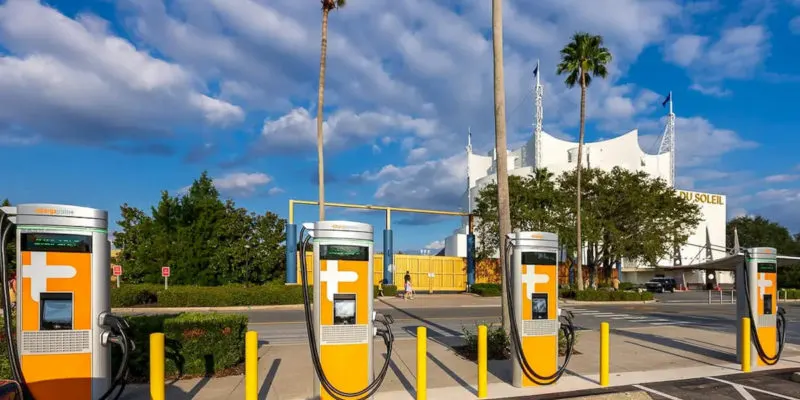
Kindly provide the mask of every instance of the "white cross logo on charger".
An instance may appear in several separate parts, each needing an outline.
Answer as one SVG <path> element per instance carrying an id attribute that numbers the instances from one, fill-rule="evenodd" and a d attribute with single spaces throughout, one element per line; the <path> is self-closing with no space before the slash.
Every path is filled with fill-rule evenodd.
<path id="1" fill-rule="evenodd" d="M 773 286 L 773 281 L 771 280 L 765 279 L 765 273 L 760 273 L 759 279 L 757 282 L 757 284 L 759 288 L 759 296 L 763 298 L 763 297 L 765 293 L 765 289 Z"/>
<path id="2" fill-rule="evenodd" d="M 547 274 L 537 274 L 535 265 L 527 265 L 526 273 L 522 274 L 521 281 L 526 284 L 526 291 L 527 299 L 530 299 L 533 293 L 535 293 L 535 284 L 540 283 L 548 283 L 551 277 Z"/>
<path id="3" fill-rule="evenodd" d="M 327 269 L 324 271 L 320 271 L 320 281 L 328 283 L 327 284 L 326 296 L 332 303 L 334 294 L 338 292 L 338 286 L 339 282 L 356 282 L 358 279 L 358 274 L 353 271 L 338 271 L 338 260 L 327 260 Z"/>
<path id="4" fill-rule="evenodd" d="M 31 284 L 30 295 L 34 302 L 39 302 L 41 293 L 47 291 L 47 280 L 50 278 L 72 278 L 76 275 L 77 271 L 74 266 L 66 265 L 47 265 L 47 253 L 43 252 L 31 252 L 31 265 L 23 264 L 22 273 L 22 278 L 30 278 Z"/>

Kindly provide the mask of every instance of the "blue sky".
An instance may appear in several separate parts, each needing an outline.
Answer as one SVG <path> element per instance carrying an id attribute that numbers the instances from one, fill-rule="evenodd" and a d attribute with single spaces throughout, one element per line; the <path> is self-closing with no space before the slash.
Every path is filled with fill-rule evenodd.
<path id="1" fill-rule="evenodd" d="M 315 126 L 320 22 L 319 2 L 290 0 L 57 0 L 5 0 L 0 7 L 0 144 L 7 173 L 1 194 L 15 202 L 48 202 L 74 204 L 108 209 L 116 221 L 121 202 L 147 209 L 158 200 L 160 190 L 179 191 L 207 169 L 224 195 L 255 211 L 271 210 L 286 217 L 289 198 L 316 200 Z M 555 73 L 559 50 L 577 29 L 603 35 L 614 56 L 608 80 L 595 80 L 587 95 L 587 141 L 612 137 L 638 127 L 644 147 L 650 147 L 664 128 L 662 100 L 672 90 L 677 118 L 679 188 L 727 194 L 729 215 L 762 214 L 800 232 L 800 157 L 797 153 L 799 116 L 793 96 L 799 89 L 800 0 L 691 1 L 557 0 L 535 2 L 505 0 L 505 63 L 508 123 L 511 148 L 530 138 L 533 115 L 531 71 L 540 58 L 545 97 L 544 130 L 562 136 L 577 137 L 579 90 L 567 88 Z M 488 0 L 409 0 L 389 2 L 350 0 L 348 8 L 331 14 L 326 100 L 326 200 L 458 211 L 465 184 L 466 129 L 471 126 L 476 152 L 486 154 L 493 144 L 491 13 Z M 395 249 L 433 247 L 459 225 L 456 218 L 428 221 L 394 214 Z M 383 214 L 329 209 L 328 218 L 360 220 L 383 228 Z M 315 220 L 316 208 L 301 205 L 294 213 L 298 222 Z"/>

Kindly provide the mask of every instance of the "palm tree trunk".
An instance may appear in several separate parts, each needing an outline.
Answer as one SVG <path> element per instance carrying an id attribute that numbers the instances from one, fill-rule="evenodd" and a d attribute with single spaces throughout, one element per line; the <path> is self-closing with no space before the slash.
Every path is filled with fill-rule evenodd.
<path id="1" fill-rule="evenodd" d="M 582 157 L 585 131 L 585 104 L 586 94 L 585 75 L 583 69 L 580 70 L 581 78 L 581 94 L 580 117 L 580 125 L 579 142 L 577 160 L 576 209 L 576 225 L 577 259 L 577 267 L 576 272 L 578 276 L 578 290 L 584 290 L 584 286 L 582 266 L 583 265 L 582 248 L 581 219 L 581 199 L 582 195 L 581 184 Z"/>
<path id="2" fill-rule="evenodd" d="M 505 240 L 511 229 L 507 161 L 506 115 L 505 104 L 503 49 L 502 0 L 492 0 L 492 20 L 494 71 L 494 100 L 496 148 L 497 157 L 496 164 L 498 194 L 499 233 L 499 264 L 501 268 L 501 277 L 502 293 L 501 304 L 502 326 L 507 335 L 510 330 L 510 322 L 507 315 L 508 305 L 506 290 L 506 281 L 510 278 L 506 276 L 506 269 Z"/>
<path id="3" fill-rule="evenodd" d="M 318 183 L 319 221 L 325 221 L 324 170 L 324 166 L 323 149 L 324 145 L 323 126 L 323 116 L 324 94 L 325 79 L 327 44 L 328 19 L 329 11 L 327 8 L 323 8 L 321 36 L 321 47 L 320 66 L 317 109 L 317 142 L 318 164 Z"/>

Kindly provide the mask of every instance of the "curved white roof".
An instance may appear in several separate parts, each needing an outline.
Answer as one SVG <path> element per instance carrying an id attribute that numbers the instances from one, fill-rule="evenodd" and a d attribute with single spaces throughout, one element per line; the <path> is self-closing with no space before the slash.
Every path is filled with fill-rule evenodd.
<path id="1" fill-rule="evenodd" d="M 670 184 L 670 162 L 671 152 L 656 154 L 648 154 L 640 147 L 638 130 L 634 129 L 622 135 L 610 139 L 585 143 L 582 157 L 584 166 L 609 171 L 615 167 L 619 167 L 632 171 L 642 171 L 654 178 L 660 178 Z M 541 166 L 558 175 L 576 167 L 578 143 L 557 138 L 545 132 L 541 132 Z M 470 205 L 474 205 L 474 200 L 480 189 L 496 179 L 493 151 L 487 156 L 468 154 L 470 190 Z M 508 153 L 508 175 L 529 176 L 534 171 L 535 140 L 533 136 L 525 145 Z"/>

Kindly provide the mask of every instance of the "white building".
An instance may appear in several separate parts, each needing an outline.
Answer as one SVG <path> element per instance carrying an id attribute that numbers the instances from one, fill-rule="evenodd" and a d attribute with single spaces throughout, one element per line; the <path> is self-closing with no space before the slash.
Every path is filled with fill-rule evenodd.
<path id="1" fill-rule="evenodd" d="M 674 187 L 674 116 L 670 95 L 669 99 L 670 113 L 658 154 L 649 154 L 641 150 L 637 129 L 612 139 L 584 144 L 582 166 L 609 171 L 617 166 L 633 171 L 642 171 L 655 178 L 661 178 Z M 536 95 L 537 118 L 533 137 L 522 147 L 508 151 L 508 175 L 529 176 L 537 168 L 545 168 L 557 175 L 576 168 L 578 143 L 562 140 L 542 131 L 542 89 L 537 76 Z M 724 195 L 679 190 L 679 194 L 700 204 L 703 220 L 680 251 L 680 264 L 685 266 L 705 262 L 709 256 L 717 259 L 725 256 L 726 199 Z M 473 154 L 469 141 L 467 148 L 468 168 L 468 186 L 464 198 L 468 210 L 472 213 L 479 191 L 487 185 L 496 181 L 496 155 L 494 150 L 485 155 Z M 621 281 L 644 282 L 655 276 L 655 267 L 648 265 L 638 265 L 623 259 Z M 461 227 L 445 240 L 445 256 L 466 257 L 466 245 L 467 221 L 465 217 Z M 708 274 L 702 270 L 692 273 L 680 274 L 675 277 L 689 284 L 706 284 Z M 717 283 L 733 283 L 731 272 L 721 272 L 716 274 Z M 665 267 L 675 265 L 672 255 L 666 255 L 659 265 Z M 710 253 L 707 249 L 707 237 L 710 244 Z M 476 247 L 481 239 L 476 237 Z"/>

